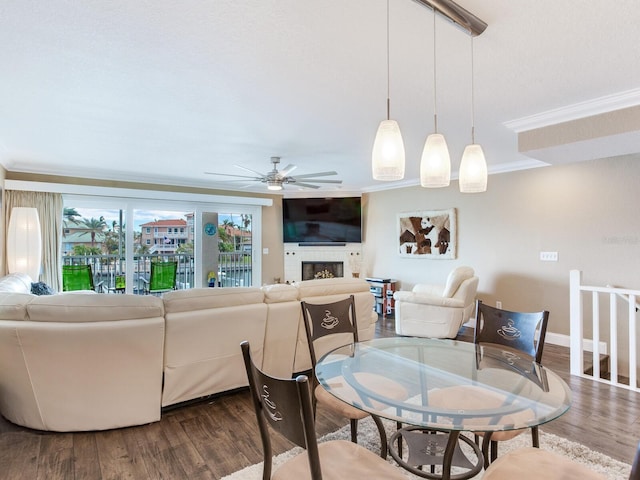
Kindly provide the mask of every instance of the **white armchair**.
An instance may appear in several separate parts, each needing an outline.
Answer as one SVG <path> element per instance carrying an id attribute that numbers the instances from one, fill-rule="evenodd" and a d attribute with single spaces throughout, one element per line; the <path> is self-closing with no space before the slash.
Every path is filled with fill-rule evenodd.
<path id="1" fill-rule="evenodd" d="M 445 285 L 416 284 L 411 291 L 398 291 L 394 293 L 395 305 L 395 328 L 398 335 L 434 338 L 455 338 L 460 327 L 473 315 L 476 295 L 479 280 L 471 267 L 462 266 L 455 269 L 449 274 Z"/>

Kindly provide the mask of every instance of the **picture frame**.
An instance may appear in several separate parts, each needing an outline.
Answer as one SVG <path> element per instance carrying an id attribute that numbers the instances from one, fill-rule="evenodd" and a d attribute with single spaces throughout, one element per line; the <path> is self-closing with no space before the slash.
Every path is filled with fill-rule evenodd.
<path id="1" fill-rule="evenodd" d="M 398 213 L 397 217 L 398 253 L 401 257 L 410 258 L 433 259 L 455 259 L 457 254 L 457 213 L 455 208 L 438 210 L 427 210 Z"/>

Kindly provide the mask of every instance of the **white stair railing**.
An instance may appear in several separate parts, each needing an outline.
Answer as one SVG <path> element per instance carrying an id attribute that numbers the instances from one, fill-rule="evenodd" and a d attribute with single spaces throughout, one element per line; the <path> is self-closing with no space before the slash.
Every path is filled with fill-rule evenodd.
<path id="1" fill-rule="evenodd" d="M 637 381 L 637 347 L 637 314 L 640 291 L 609 286 L 603 287 L 582 285 L 582 272 L 578 270 L 571 270 L 570 276 L 570 374 L 587 378 L 640 392 Z M 600 361 L 601 355 L 609 354 L 609 379 L 601 378 Z M 592 351 L 592 374 L 584 373 L 584 351 Z M 590 294 L 591 300 L 590 319 L 585 318 L 583 307 Z M 623 298 L 627 306 L 627 314 L 618 311 L 618 298 Z M 590 321 L 590 336 L 586 333 L 585 326 Z M 606 316 L 606 301 L 610 307 Z M 628 345 L 623 345 L 626 334 Z"/>

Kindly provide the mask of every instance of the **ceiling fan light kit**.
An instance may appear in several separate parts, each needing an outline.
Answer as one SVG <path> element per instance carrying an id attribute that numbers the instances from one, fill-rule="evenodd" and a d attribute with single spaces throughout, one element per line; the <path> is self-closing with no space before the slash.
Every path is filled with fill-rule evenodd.
<path id="1" fill-rule="evenodd" d="M 270 190 L 278 191 L 283 189 L 282 183 L 275 180 L 269 180 L 271 181 L 267 181 L 267 188 Z"/>

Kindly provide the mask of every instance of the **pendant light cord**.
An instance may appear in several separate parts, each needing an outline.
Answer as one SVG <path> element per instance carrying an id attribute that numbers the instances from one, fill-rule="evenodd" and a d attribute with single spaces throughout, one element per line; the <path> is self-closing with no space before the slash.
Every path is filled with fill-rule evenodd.
<path id="1" fill-rule="evenodd" d="M 471 51 L 471 134 L 472 144 L 475 144 L 475 109 L 474 92 L 475 88 L 474 87 L 474 48 L 473 35 L 470 35 Z"/>
<path id="2" fill-rule="evenodd" d="M 434 125 L 435 133 L 439 132 L 438 131 L 437 122 L 437 95 L 436 64 L 436 10 L 437 9 L 433 8 L 433 60 L 434 64 L 433 71 L 433 81 L 434 85 L 433 89 L 434 95 Z"/>
<path id="3" fill-rule="evenodd" d="M 390 33 L 390 22 L 389 18 L 390 14 L 389 0 L 387 0 L 387 20 L 386 25 L 387 29 L 386 44 L 387 42 L 386 49 L 387 77 L 387 120 L 390 120 L 390 39 L 389 41 Z"/>

